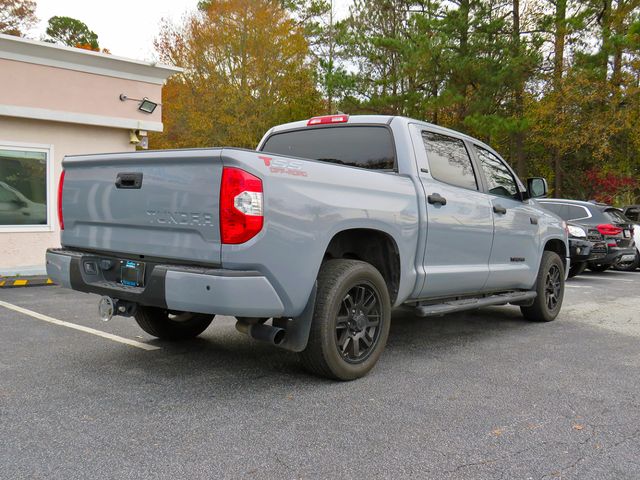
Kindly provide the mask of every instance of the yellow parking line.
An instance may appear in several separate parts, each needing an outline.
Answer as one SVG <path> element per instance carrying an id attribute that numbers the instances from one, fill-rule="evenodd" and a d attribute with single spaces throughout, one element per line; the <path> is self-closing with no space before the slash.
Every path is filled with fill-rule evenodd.
<path id="1" fill-rule="evenodd" d="M 27 285 L 28 281 L 26 280 L 16 280 L 13 282 L 13 286 L 22 286 Z"/>

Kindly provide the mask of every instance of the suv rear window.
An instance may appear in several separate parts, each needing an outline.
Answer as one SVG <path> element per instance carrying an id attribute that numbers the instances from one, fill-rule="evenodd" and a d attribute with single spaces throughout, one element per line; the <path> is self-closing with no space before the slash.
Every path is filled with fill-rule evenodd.
<path id="1" fill-rule="evenodd" d="M 340 127 L 331 127 L 311 128 L 274 134 L 268 138 L 261 151 L 278 155 L 303 158 L 348 166 L 376 170 L 393 170 L 395 166 L 395 150 L 391 132 L 384 126 L 342 126 Z"/>
<path id="2" fill-rule="evenodd" d="M 604 214 L 612 223 L 623 224 L 629 223 L 629 221 L 619 210 L 613 209 L 608 209 L 603 212 Z"/>

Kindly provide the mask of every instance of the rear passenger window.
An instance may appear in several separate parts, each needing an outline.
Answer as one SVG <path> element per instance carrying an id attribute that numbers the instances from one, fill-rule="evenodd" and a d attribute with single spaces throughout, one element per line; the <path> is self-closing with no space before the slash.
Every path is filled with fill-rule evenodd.
<path id="1" fill-rule="evenodd" d="M 578 206 L 567 206 L 568 211 L 567 218 L 565 219 L 569 220 L 582 219 L 590 216 L 588 212 L 584 207 Z"/>
<path id="2" fill-rule="evenodd" d="M 431 176 L 435 179 L 452 185 L 469 189 L 477 190 L 477 183 L 471 160 L 463 141 L 455 138 L 435 133 L 424 131 L 422 136 L 428 159 Z"/>
<path id="3" fill-rule="evenodd" d="M 540 205 L 544 208 L 552 212 L 557 215 L 564 220 L 568 220 L 568 206 L 564 204 L 560 204 L 545 202 L 540 202 Z"/>
<path id="4" fill-rule="evenodd" d="M 395 150 L 391 132 L 384 126 L 342 126 L 336 127 L 312 128 L 275 134 L 268 138 L 261 151 L 278 155 L 302 158 L 343 165 L 375 170 L 395 170 Z"/>

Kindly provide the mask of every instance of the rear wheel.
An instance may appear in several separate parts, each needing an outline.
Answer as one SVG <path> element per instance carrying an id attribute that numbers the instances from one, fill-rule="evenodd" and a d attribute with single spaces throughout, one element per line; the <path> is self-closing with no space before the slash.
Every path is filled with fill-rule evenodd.
<path id="1" fill-rule="evenodd" d="M 613 267 L 614 270 L 621 271 L 635 271 L 640 265 L 640 254 L 637 249 L 636 251 L 635 258 L 632 262 L 629 262 L 619 263 Z"/>
<path id="2" fill-rule="evenodd" d="M 338 259 L 328 261 L 322 265 L 318 278 L 318 289 L 309 339 L 306 349 L 300 353 L 301 362 L 306 369 L 320 376 L 341 380 L 352 380 L 366 375 L 377 362 L 385 346 L 389 334 L 391 305 L 386 283 L 379 271 L 369 264 L 363 261 Z"/>
<path id="3" fill-rule="evenodd" d="M 587 266 L 586 262 L 578 262 L 574 264 L 571 264 L 569 271 L 568 277 L 571 278 L 576 276 L 579 275 L 584 272 Z"/>
<path id="4" fill-rule="evenodd" d="M 548 251 L 544 251 L 536 283 L 536 289 L 537 295 L 532 305 L 520 307 L 523 315 L 527 320 L 542 322 L 548 322 L 554 320 L 560 312 L 564 294 L 564 266 L 561 258 L 554 252 Z"/>
<path id="5" fill-rule="evenodd" d="M 165 340 L 171 340 L 175 341 L 193 338 L 202 333 L 211 323 L 216 315 L 212 315 L 184 312 L 172 312 L 164 309 L 152 307 L 139 306 L 135 314 L 135 319 L 139 326 L 147 333 L 155 337 Z"/>

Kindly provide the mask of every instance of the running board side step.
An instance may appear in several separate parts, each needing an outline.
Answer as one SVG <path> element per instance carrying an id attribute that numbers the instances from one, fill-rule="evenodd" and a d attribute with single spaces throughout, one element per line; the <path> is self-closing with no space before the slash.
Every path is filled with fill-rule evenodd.
<path id="1" fill-rule="evenodd" d="M 421 317 L 436 316 L 469 310 L 487 306 L 500 305 L 505 305 L 509 303 L 526 303 L 536 298 L 537 294 L 535 291 L 518 291 L 492 295 L 484 297 L 474 298 L 468 298 L 456 300 L 452 300 L 437 304 L 420 306 L 417 306 L 415 311 L 416 315 Z"/>

